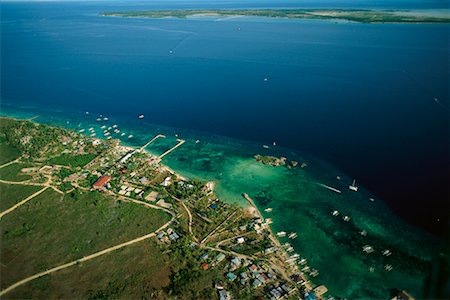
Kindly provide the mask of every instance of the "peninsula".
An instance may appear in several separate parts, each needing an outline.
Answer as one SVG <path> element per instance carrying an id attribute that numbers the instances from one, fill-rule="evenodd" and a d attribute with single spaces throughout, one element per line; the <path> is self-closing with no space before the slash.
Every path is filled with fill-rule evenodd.
<path id="1" fill-rule="evenodd" d="M 421 14 L 413 11 L 393 10 L 375 10 L 331 9 L 231 9 L 227 10 L 215 9 L 203 9 L 199 10 L 153 10 L 102 12 L 102 16 L 130 17 L 143 18 L 183 18 L 201 16 L 246 16 L 276 18 L 303 19 L 316 19 L 348 21 L 364 23 L 450 23 L 450 17 L 446 16 L 432 15 Z"/>

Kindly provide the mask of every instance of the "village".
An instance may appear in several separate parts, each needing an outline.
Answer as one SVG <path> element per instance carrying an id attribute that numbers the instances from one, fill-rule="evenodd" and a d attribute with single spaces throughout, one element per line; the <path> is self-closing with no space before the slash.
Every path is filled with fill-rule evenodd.
<path id="1" fill-rule="evenodd" d="M 113 196 L 117 199 L 161 208 L 176 216 L 175 221 L 165 228 L 155 233 L 156 239 L 160 248 L 195 274 L 211 278 L 211 289 L 215 290 L 214 294 L 221 300 L 261 297 L 265 299 L 323 299 L 328 289 L 322 285 L 314 286 L 309 278 L 314 277 L 316 270 L 311 270 L 307 265 L 307 261 L 298 254 L 290 254 L 292 248 L 289 243 L 281 245 L 272 232 L 270 226 L 271 220 L 263 218 L 254 204 L 249 207 L 242 207 L 222 202 L 214 193 L 214 183 L 188 179 L 183 177 L 161 164 L 162 157 L 150 154 L 144 150 L 152 141 L 137 149 L 120 145 L 118 140 L 102 140 L 73 133 L 59 137 L 62 144 L 57 147 L 59 151 L 56 155 L 65 155 L 66 162 L 88 156 L 90 160 L 75 164 L 64 165 L 50 162 L 59 160 L 49 159 L 48 152 L 39 159 L 41 163 L 39 167 L 33 167 L 22 170 L 39 182 L 46 180 L 51 187 L 63 193 L 100 193 Z M 187 277 L 179 280 L 176 286 L 173 282 L 170 292 L 176 294 L 188 288 L 192 279 Z M 186 141 L 179 140 L 175 146 L 163 153 L 165 155 Z M 153 140 L 165 137 L 158 134 Z"/>

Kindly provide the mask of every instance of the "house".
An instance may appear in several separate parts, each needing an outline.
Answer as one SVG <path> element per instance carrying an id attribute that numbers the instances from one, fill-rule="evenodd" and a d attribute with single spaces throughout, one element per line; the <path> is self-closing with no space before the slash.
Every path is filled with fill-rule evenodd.
<path id="1" fill-rule="evenodd" d="M 162 186 L 167 187 L 171 184 L 171 177 L 169 176 L 165 178 L 165 179 L 161 184 Z"/>
<path id="2" fill-rule="evenodd" d="M 241 259 L 237 257 L 233 257 L 233 260 L 232 258 L 231 263 L 234 268 L 238 268 L 241 264 Z"/>
<path id="3" fill-rule="evenodd" d="M 200 259 L 202 260 L 206 260 L 208 257 L 208 253 L 205 252 L 203 255 L 201 255 Z"/>
<path id="4" fill-rule="evenodd" d="M 102 176 L 97 179 L 97 181 L 93 184 L 93 188 L 98 189 L 102 189 L 111 179 L 111 177 L 109 176 Z"/>
<path id="5" fill-rule="evenodd" d="M 250 272 L 253 272 L 257 270 L 257 266 L 253 264 L 254 265 L 252 265 L 248 268 Z"/>
<path id="6" fill-rule="evenodd" d="M 237 239 L 237 243 L 239 244 L 243 244 L 245 241 L 244 237 L 240 237 L 238 238 Z"/>
<path id="7" fill-rule="evenodd" d="M 228 275 L 226 275 L 228 279 L 232 282 L 236 279 L 236 275 L 230 272 L 228 273 L 226 274 Z"/>
<path id="8" fill-rule="evenodd" d="M 254 288 L 257 288 L 263 284 L 259 281 L 260 280 L 255 279 L 252 285 Z"/>
<path id="9" fill-rule="evenodd" d="M 176 232 L 173 232 L 173 233 L 169 235 L 169 237 L 170 239 L 175 241 L 176 240 L 180 237 L 179 236 Z"/>
<path id="10" fill-rule="evenodd" d="M 201 267 L 203 270 L 207 270 L 209 267 L 210 266 L 206 263 L 202 263 L 201 266 Z"/>
<path id="11" fill-rule="evenodd" d="M 217 255 L 215 259 L 217 263 L 219 263 L 224 260 L 226 256 L 222 253 L 221 253 Z"/>
<path id="12" fill-rule="evenodd" d="M 224 290 L 220 290 L 219 293 L 219 300 L 230 300 L 231 298 L 228 292 Z"/>
<path id="13" fill-rule="evenodd" d="M 92 145 L 95 146 L 100 145 L 101 144 L 101 140 L 96 138 L 94 139 L 92 139 Z"/>

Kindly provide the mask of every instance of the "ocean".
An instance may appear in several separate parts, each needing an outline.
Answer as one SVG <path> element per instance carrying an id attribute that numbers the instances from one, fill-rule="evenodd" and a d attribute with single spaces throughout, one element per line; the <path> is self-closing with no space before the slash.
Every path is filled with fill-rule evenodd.
<path id="1" fill-rule="evenodd" d="M 240 193 L 246 192 L 255 199 L 259 208 L 273 207 L 273 212 L 266 215 L 274 220 L 274 230 L 296 231 L 299 237 L 291 243 L 320 274 L 317 280 L 326 284 L 335 296 L 355 298 L 385 298 L 390 288 L 404 288 L 420 295 L 427 268 L 420 260 L 430 258 L 437 249 L 437 237 L 447 229 L 449 168 L 448 131 L 449 25 L 425 24 L 362 24 L 347 22 L 253 18 L 128 19 L 98 16 L 100 12 L 149 8 L 188 8 L 297 7 L 299 2 L 219 2 L 215 3 L 175 1 L 144 3 L 103 2 L 83 3 L 1 3 L 1 88 L 2 114 L 20 117 L 40 116 L 36 121 L 77 129 L 100 126 L 95 119 L 100 113 L 135 137 L 122 142 L 138 146 L 160 131 L 169 137 L 148 148 L 150 152 L 158 153 L 175 143 L 174 133 L 188 139 L 187 143 L 165 158 L 164 163 L 186 176 L 217 181 L 217 194 L 226 201 L 245 203 Z M 308 167 L 301 169 L 272 168 L 256 163 L 252 157 L 257 153 L 280 155 L 307 163 Z M 447 2 L 407 2 L 365 1 L 363 7 L 427 9 L 444 9 Z M 360 250 L 367 243 L 377 249 L 377 255 L 367 256 Z M 347 188 L 354 177 L 361 189 L 355 194 Z M 343 194 L 336 194 L 318 185 L 325 184 L 341 189 Z M 379 253 L 387 247 L 397 255 L 387 258 Z M 393 272 L 384 272 L 383 265 L 390 262 L 394 267 Z M 343 8 L 351 5 L 349 1 L 338 1 L 336 5 Z M 332 217 L 331 212 L 336 209 L 342 213 L 339 218 Z M 344 215 L 351 216 L 351 223 L 341 220 Z M 367 239 L 359 235 L 362 229 L 368 232 Z M 145 120 L 137 120 L 138 114 L 145 114 Z M 261 146 L 276 144 L 267 150 Z"/>

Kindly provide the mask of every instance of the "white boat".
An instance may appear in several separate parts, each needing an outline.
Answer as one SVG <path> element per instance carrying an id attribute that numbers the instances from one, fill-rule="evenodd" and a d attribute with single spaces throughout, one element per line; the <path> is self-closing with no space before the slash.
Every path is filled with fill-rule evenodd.
<path id="1" fill-rule="evenodd" d="M 338 180 L 341 180 L 341 177 L 340 176 L 336 176 L 337 181 Z"/>
<path id="2" fill-rule="evenodd" d="M 101 121 L 101 118 L 98 118 L 95 120 L 100 121 Z"/>
<path id="3" fill-rule="evenodd" d="M 86 111 L 86 113 L 84 114 L 88 115 L 90 113 Z"/>
<path id="4" fill-rule="evenodd" d="M 355 178 L 350 186 L 349 184 L 349 189 L 356 192 L 357 190 L 358 192 L 358 186 L 357 188 Z"/>
<path id="5" fill-rule="evenodd" d="M 374 252 L 374 251 L 373 247 L 369 245 L 364 245 L 366 246 L 362 246 L 364 247 L 362 248 L 364 252 L 366 252 L 368 254 Z"/>
<path id="6" fill-rule="evenodd" d="M 272 212 L 272 208 L 268 207 L 270 208 L 267 208 L 263 211 L 268 212 Z"/>
<path id="7" fill-rule="evenodd" d="M 106 117 L 103 118 L 104 121 L 108 121 L 109 119 Z"/>
<path id="8" fill-rule="evenodd" d="M 117 134 L 120 133 L 120 130 L 116 129 L 113 131 Z"/>
<path id="9" fill-rule="evenodd" d="M 93 133 L 89 136 L 94 137 L 97 135 L 94 133 Z"/>
<path id="10" fill-rule="evenodd" d="M 393 253 L 389 250 L 387 249 L 385 250 L 381 253 L 385 256 L 389 256 Z"/>
<path id="11" fill-rule="evenodd" d="M 307 263 L 307 260 L 304 258 L 302 258 L 299 262 L 300 265 L 303 265 Z"/>
<path id="12" fill-rule="evenodd" d="M 81 133 L 82 133 L 86 130 L 84 129 L 82 129 L 78 131 Z"/>
<path id="13" fill-rule="evenodd" d="M 104 129 L 107 127 L 104 125 L 99 128 Z"/>
<path id="14" fill-rule="evenodd" d="M 275 145 L 276 147 L 276 142 L 275 141 L 272 143 L 274 147 Z"/>
<path id="15" fill-rule="evenodd" d="M 108 130 L 111 130 L 112 129 L 111 125 L 109 128 L 108 126 Z"/>
<path id="16" fill-rule="evenodd" d="M 110 136 L 108 136 L 107 139 L 112 139 L 112 137 Z"/>
<path id="17" fill-rule="evenodd" d="M 286 251 L 289 252 L 293 252 L 294 250 L 295 249 L 291 246 L 287 248 Z"/>
<path id="18" fill-rule="evenodd" d="M 121 136 L 125 136 L 125 133 L 122 133 Z"/>
<path id="19" fill-rule="evenodd" d="M 288 237 L 288 238 L 293 239 L 297 238 L 297 233 L 293 232 L 289 234 Z"/>
<path id="20" fill-rule="evenodd" d="M 90 126 L 89 131 L 94 131 L 94 129 L 95 128 L 91 127 Z"/>
<path id="21" fill-rule="evenodd" d="M 385 270 L 389 272 L 389 271 L 393 270 L 393 266 L 389 264 L 386 264 L 384 267 Z"/>
<path id="22" fill-rule="evenodd" d="M 331 214 L 334 216 L 338 216 L 339 215 L 339 211 L 338 210 L 334 210 Z"/>
<path id="23" fill-rule="evenodd" d="M 265 82 L 269 80 L 268 79 L 267 77 L 263 79 Z"/>
<path id="24" fill-rule="evenodd" d="M 137 118 L 142 119 L 144 118 L 144 114 L 140 114 L 142 115 L 138 115 L 140 116 Z"/>
<path id="25" fill-rule="evenodd" d="M 103 134 L 105 135 L 103 136 L 106 136 L 111 135 L 109 134 L 111 133 L 107 132 Z"/>
<path id="26" fill-rule="evenodd" d="M 279 237 L 285 237 L 286 236 L 286 232 L 282 231 L 280 232 L 278 232 L 277 235 Z"/>
<path id="27" fill-rule="evenodd" d="M 117 128 L 118 127 L 115 123 L 112 127 L 113 128 Z"/>
<path id="28" fill-rule="evenodd" d="M 200 141 L 201 140 L 196 140 L 195 142 L 197 145 Z"/>
<path id="29" fill-rule="evenodd" d="M 265 145 L 261 146 L 265 149 L 269 149 L 269 146 Z"/>
<path id="30" fill-rule="evenodd" d="M 349 222 L 350 221 L 350 217 L 348 216 L 344 216 L 343 219 L 344 221 Z"/>
<path id="31" fill-rule="evenodd" d="M 129 135 L 128 137 L 129 139 L 133 138 L 133 135 Z"/>
<path id="32" fill-rule="evenodd" d="M 367 236 L 367 231 L 366 230 L 362 230 L 361 232 L 360 230 L 360 235 L 363 236 Z"/>
<path id="33" fill-rule="evenodd" d="M 370 201 L 373 202 L 376 200 L 373 198 L 369 198 Z"/>

